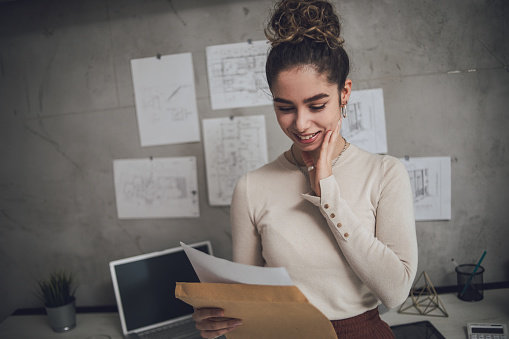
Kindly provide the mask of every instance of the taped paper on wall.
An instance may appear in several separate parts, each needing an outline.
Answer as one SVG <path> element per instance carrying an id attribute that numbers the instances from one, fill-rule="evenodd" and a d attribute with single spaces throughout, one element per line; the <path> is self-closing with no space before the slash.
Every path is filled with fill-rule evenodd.
<path id="1" fill-rule="evenodd" d="M 264 116 L 250 116 L 226 118 L 203 119 L 204 146 L 209 200 L 210 205 L 230 205 L 234 188 L 237 182 L 242 175 L 267 163 L 268 159 L 266 133 Z"/>
<path id="2" fill-rule="evenodd" d="M 113 161 L 116 199 L 118 218 L 123 219 L 156 218 L 199 217 L 199 206 L 196 165 L 196 157 L 176 157 L 172 158 L 130 159 L 121 159 Z"/>
<path id="3" fill-rule="evenodd" d="M 383 94 L 383 89 L 373 89 L 352 91 L 347 107 L 348 117 L 343 119 L 341 129 L 341 135 L 345 137 L 348 141 L 369 152 L 381 154 L 387 153 L 387 141 L 385 117 Z"/>
<path id="4" fill-rule="evenodd" d="M 409 175 L 413 193 L 415 217 L 416 221 L 433 220 L 451 220 L 451 157 L 421 157 L 419 158 L 405 158 L 399 159 L 404 163 Z"/>
<path id="5" fill-rule="evenodd" d="M 263 105 L 272 105 L 272 99 L 265 76 L 265 65 L 269 46 L 268 41 L 258 41 L 212 46 L 208 46 L 206 50 L 207 66 L 212 110 L 242 107 L 258 106 Z"/>
<path id="6" fill-rule="evenodd" d="M 192 58 L 191 53 L 177 54 L 131 60 L 131 65 L 137 115 L 141 146 L 149 146 L 193 142 L 198 142 L 200 138 Z"/>

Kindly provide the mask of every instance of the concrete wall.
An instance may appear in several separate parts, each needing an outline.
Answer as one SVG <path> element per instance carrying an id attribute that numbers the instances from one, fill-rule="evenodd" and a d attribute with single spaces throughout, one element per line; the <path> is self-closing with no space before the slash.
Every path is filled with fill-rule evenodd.
<path id="1" fill-rule="evenodd" d="M 51 1 L 19 0 L 0 4 L 0 320 L 18 308 L 42 306 L 32 293 L 36 279 L 46 274 L 53 266 L 74 269 L 79 274 L 78 306 L 111 305 L 115 303 L 108 266 L 110 260 L 177 246 L 179 241 L 192 242 L 211 239 L 218 257 L 231 259 L 231 240 L 228 208 L 208 206 L 202 143 L 140 148 L 129 59 L 190 51 L 193 56 L 199 114 L 200 119 L 223 116 L 264 114 L 266 118 L 270 161 L 288 148 L 290 143 L 279 129 L 270 106 L 211 111 L 205 61 L 206 46 L 264 39 L 262 28 L 272 1 L 224 0 L 127 0 Z M 509 52 L 508 1 L 453 0 L 449 1 L 363 0 L 335 0 L 343 19 L 346 47 L 352 57 L 354 89 L 383 88 L 384 92 L 389 154 L 396 156 L 448 156 L 452 158 L 452 221 L 417 222 L 420 260 L 418 274 L 425 269 L 435 286 L 455 285 L 451 257 L 462 263 L 476 262 L 483 250 L 487 249 L 485 282 L 509 281 L 509 253 L 507 249 L 509 210 L 508 140 L 509 74 L 507 69 Z M 196 219 L 117 220 L 112 168 L 113 159 L 149 157 L 197 156 L 201 217 Z"/>

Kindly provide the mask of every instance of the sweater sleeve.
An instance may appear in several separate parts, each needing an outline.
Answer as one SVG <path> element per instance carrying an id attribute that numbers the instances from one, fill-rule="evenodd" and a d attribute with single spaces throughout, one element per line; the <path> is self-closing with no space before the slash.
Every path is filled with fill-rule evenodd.
<path id="1" fill-rule="evenodd" d="M 264 266 L 264 260 L 261 251 L 262 248 L 260 236 L 256 228 L 254 218 L 250 210 L 248 191 L 248 176 L 246 173 L 237 183 L 233 193 L 230 211 L 230 219 L 232 230 L 233 254 L 233 261 L 249 265 Z"/>
<path id="2" fill-rule="evenodd" d="M 377 296 L 380 301 L 390 308 L 396 307 L 406 300 L 416 274 L 417 264 L 417 246 L 412 194 L 408 174 L 405 167 L 399 160 L 392 157 L 392 161 L 383 161 L 383 169 L 384 175 L 380 189 L 380 195 L 376 211 L 375 226 L 375 234 L 370 233 L 368 229 L 362 225 L 345 200 L 341 196 L 339 186 L 333 175 L 320 181 L 321 197 L 304 194 L 304 198 L 316 205 L 326 220 L 344 255 L 349 264 L 357 275 L 372 292 Z"/>

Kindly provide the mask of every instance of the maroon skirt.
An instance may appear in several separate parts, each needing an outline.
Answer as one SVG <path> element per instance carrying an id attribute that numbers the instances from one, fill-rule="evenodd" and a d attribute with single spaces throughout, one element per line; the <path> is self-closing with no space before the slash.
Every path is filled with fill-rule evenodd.
<path id="1" fill-rule="evenodd" d="M 331 321 L 338 338 L 345 339 L 396 339 L 388 324 L 381 319 L 379 315 L 378 308 L 376 308 L 359 315 L 351 318 L 340 320 L 333 320 Z"/>

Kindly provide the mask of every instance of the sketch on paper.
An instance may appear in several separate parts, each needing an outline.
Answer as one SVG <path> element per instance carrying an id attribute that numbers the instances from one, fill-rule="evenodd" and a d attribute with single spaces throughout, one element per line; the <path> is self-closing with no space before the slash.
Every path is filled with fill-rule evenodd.
<path id="1" fill-rule="evenodd" d="M 401 159 L 403 162 L 408 172 L 412 190 L 414 205 L 415 219 L 419 221 L 428 220 L 451 220 L 451 162 L 450 157 L 427 157 L 425 158 L 415 158 Z"/>
<path id="2" fill-rule="evenodd" d="M 265 122 L 264 116 L 247 116 L 246 117 L 203 119 L 204 142 L 209 201 L 210 205 L 230 205 L 235 185 L 242 175 L 263 165 L 268 162 Z"/>
<path id="3" fill-rule="evenodd" d="M 131 60 L 131 65 L 141 146 L 150 146 L 200 141 L 199 127 L 191 53 L 183 53 L 164 56 Z"/>
<path id="4" fill-rule="evenodd" d="M 163 122 L 166 118 L 171 124 L 176 124 L 187 121 L 194 114 L 186 105 L 186 99 L 193 95 L 192 90 L 190 86 L 180 85 L 169 85 L 166 87 L 146 87 L 142 89 L 141 99 L 142 103 L 141 104 L 146 115 L 146 119 L 155 124 Z"/>
<path id="5" fill-rule="evenodd" d="M 212 46 L 207 46 L 206 51 L 207 65 L 211 102 L 212 110 L 242 107 L 258 106 L 263 105 L 272 105 L 272 99 L 265 76 L 265 63 L 269 46 L 267 41 L 255 41 L 248 43 L 241 43 Z"/>
<path id="6" fill-rule="evenodd" d="M 350 142 L 363 149 L 372 153 L 387 153 L 387 143 L 383 94 L 383 89 L 364 90 L 352 91 L 347 107 L 348 114 L 347 118 L 343 119 L 341 129 L 341 134 Z"/>
<path id="7" fill-rule="evenodd" d="M 124 159 L 114 160 L 114 177 L 118 219 L 155 218 L 199 217 L 199 208 L 196 163 L 196 157 L 176 157 L 172 158 L 132 159 Z"/>
<path id="8" fill-rule="evenodd" d="M 416 169 L 409 169 L 408 171 L 412 188 L 414 203 L 417 203 L 422 200 L 432 195 L 436 195 L 436 190 L 435 192 L 431 192 L 432 187 L 430 187 L 430 183 L 428 173 L 429 175 L 429 168 L 420 168 Z"/>

